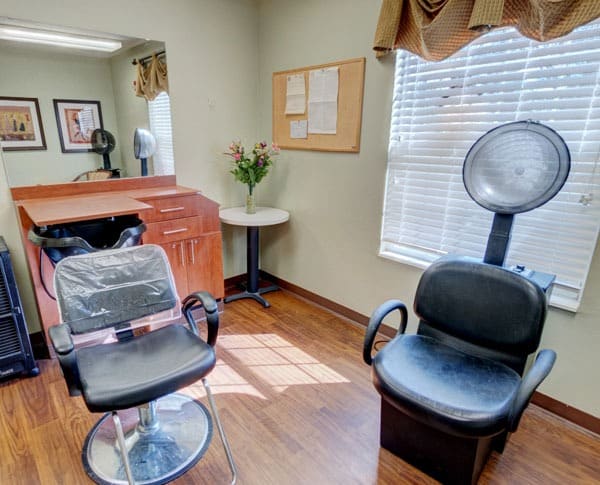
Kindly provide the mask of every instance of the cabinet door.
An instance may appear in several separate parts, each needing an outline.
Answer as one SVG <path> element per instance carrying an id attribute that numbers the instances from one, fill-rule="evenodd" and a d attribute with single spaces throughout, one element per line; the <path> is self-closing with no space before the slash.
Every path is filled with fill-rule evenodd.
<path id="1" fill-rule="evenodd" d="M 189 239 L 185 241 L 187 253 L 187 281 L 189 293 L 204 290 L 210 292 L 214 298 L 219 299 L 224 297 L 224 287 L 222 261 L 222 249 L 221 232 L 211 233 L 198 237 Z"/>
<path id="2" fill-rule="evenodd" d="M 184 298 L 189 294 L 187 280 L 186 251 L 186 241 L 177 241 L 175 242 L 159 244 L 165 251 L 169 260 L 175 283 L 180 299 Z"/>

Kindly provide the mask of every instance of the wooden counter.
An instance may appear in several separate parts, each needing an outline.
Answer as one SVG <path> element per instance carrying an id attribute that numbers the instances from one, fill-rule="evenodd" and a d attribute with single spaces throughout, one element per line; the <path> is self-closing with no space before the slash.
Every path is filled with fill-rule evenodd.
<path id="1" fill-rule="evenodd" d="M 32 221 L 37 226 L 44 226 L 56 224 L 130 214 L 138 214 L 152 207 L 125 194 L 100 194 L 81 195 L 44 199 L 32 199 L 21 201 L 17 204 L 25 210 Z"/>
<path id="2" fill-rule="evenodd" d="M 16 204 L 20 228 L 41 323 L 48 343 L 47 328 L 58 323 L 59 319 L 56 301 L 47 292 L 41 278 L 43 274 L 45 286 L 53 296 L 53 265 L 43 252 L 28 239 L 29 230 L 34 226 L 38 227 L 131 214 L 137 215 L 146 225 L 147 229 L 142 238 L 143 243 L 151 243 L 161 245 L 168 255 L 180 297 L 184 297 L 192 291 L 207 290 L 218 300 L 224 297 L 221 235 L 217 203 L 203 196 L 198 190 L 176 185 L 175 176 L 159 176 L 77 182 L 61 184 L 11 188 L 12 197 Z"/>

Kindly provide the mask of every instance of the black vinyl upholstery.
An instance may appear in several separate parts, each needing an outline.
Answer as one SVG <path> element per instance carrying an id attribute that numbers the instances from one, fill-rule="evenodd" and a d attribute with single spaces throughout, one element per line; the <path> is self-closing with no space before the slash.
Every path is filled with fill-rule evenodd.
<path id="1" fill-rule="evenodd" d="M 192 384 L 212 370 L 216 361 L 214 349 L 181 325 L 170 325 L 138 338 L 96 346 L 81 348 L 77 353 L 77 357 L 83 396 L 90 411 L 97 412 L 107 412 L 116 409 L 126 409 L 143 404 Z"/>
<path id="2" fill-rule="evenodd" d="M 424 273 L 419 283 L 415 297 L 414 310 L 421 320 L 441 331 L 472 343 L 513 354 L 529 354 L 536 350 L 540 340 L 547 309 L 544 292 L 538 285 L 516 273 L 502 267 L 482 263 L 473 259 L 462 257 L 443 259 L 435 263 L 431 270 Z"/>
<path id="3" fill-rule="evenodd" d="M 517 428 L 520 418 L 534 391 L 551 370 L 556 354 L 550 350 L 542 350 L 525 376 L 521 376 L 528 358 L 538 348 L 547 311 L 546 294 L 535 283 L 507 269 L 465 257 L 446 257 L 432 264 L 423 274 L 416 291 L 414 310 L 420 320 L 416 335 L 404 334 L 407 317 L 406 306 L 399 300 L 386 301 L 373 313 L 366 332 L 363 354 L 366 363 L 372 365 L 373 384 L 382 397 L 381 445 L 446 483 L 475 483 L 492 446 L 501 451 L 507 435 Z M 397 309 L 401 317 L 398 334 L 372 358 L 371 353 L 376 332 L 385 317 Z M 439 453 L 445 447 L 453 447 L 446 460 Z"/>
<path id="4" fill-rule="evenodd" d="M 174 308 L 178 300 L 170 267 L 162 248 L 153 244 L 121 249 L 103 251 L 65 258 L 56 266 L 55 285 L 59 307 L 64 323 L 50 328 L 50 337 L 59 360 L 71 395 L 83 394 L 84 401 L 91 412 L 103 412 L 131 408 L 157 399 L 195 382 L 207 375 L 215 365 L 216 359 L 214 350 L 218 329 L 218 312 L 215 300 L 206 292 L 195 293 L 187 297 L 183 305 L 183 313 L 189 323 L 189 328 L 177 323 L 136 336 L 131 330 L 126 330 L 118 341 L 76 348 L 71 335 L 96 331 L 105 328 L 126 329 L 132 320 Z M 208 329 L 208 343 L 201 338 L 191 310 L 204 306 Z"/>
<path id="5" fill-rule="evenodd" d="M 520 383 L 520 376 L 512 369 L 493 360 L 476 357 L 455 349 L 426 336 L 414 335 L 402 335 L 391 341 L 382 352 L 376 355 L 373 362 L 373 381 L 380 394 L 393 405 L 415 418 L 453 434 L 468 436 L 490 436 L 500 432 L 506 428 L 513 401 Z"/>

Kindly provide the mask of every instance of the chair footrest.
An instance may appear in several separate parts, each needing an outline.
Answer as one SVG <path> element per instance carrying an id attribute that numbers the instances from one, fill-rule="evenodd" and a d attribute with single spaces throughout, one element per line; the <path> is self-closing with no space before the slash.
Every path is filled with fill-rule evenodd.
<path id="1" fill-rule="evenodd" d="M 124 431 L 129 463 L 136 483 L 151 484 L 161 484 L 173 480 L 190 468 L 203 456 L 211 441 L 213 429 L 211 416 L 205 406 L 189 397 L 181 394 L 171 394 L 156 401 L 156 425 L 151 430 L 140 425 L 137 407 L 118 412 Z M 97 483 L 125 483 L 127 479 L 111 414 L 107 413 L 91 430 L 85 441 L 82 456 L 84 467 L 89 476 Z"/>

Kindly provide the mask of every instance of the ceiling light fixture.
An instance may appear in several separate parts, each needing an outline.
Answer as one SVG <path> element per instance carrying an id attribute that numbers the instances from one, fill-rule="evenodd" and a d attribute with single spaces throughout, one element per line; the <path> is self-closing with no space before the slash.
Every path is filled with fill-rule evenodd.
<path id="1" fill-rule="evenodd" d="M 65 33 L 61 33 L 23 28 L 10 26 L 0 26 L 0 39 L 12 41 L 41 44 L 70 48 L 92 50 L 107 52 L 114 52 L 122 47 L 121 42 L 114 40 L 80 36 Z"/>

